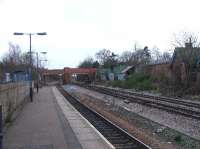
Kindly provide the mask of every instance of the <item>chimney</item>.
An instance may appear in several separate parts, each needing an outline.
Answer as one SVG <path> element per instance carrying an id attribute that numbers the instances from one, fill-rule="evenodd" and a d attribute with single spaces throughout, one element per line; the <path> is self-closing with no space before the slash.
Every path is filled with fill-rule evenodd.
<path id="1" fill-rule="evenodd" d="M 185 45 L 186 48 L 192 48 L 193 46 L 191 39 L 190 37 L 189 42 L 186 42 Z"/>

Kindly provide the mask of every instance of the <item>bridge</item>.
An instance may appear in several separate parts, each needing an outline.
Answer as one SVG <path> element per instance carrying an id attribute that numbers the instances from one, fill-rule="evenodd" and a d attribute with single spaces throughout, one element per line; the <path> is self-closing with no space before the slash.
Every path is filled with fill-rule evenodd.
<path id="1" fill-rule="evenodd" d="M 62 77 L 64 73 L 63 69 L 52 69 L 48 70 L 50 69 L 45 69 L 42 73 L 42 81 L 43 79 L 45 84 L 48 83 L 53 83 L 54 82 L 55 83 L 62 82 Z"/>
<path id="2" fill-rule="evenodd" d="M 64 71 L 63 83 L 66 84 L 70 82 L 74 79 L 82 79 L 82 80 L 87 78 L 87 81 L 91 82 L 92 81 L 95 79 L 96 72 L 96 68 L 70 68 L 66 67 L 65 66 Z"/>
<path id="3" fill-rule="evenodd" d="M 42 74 L 42 79 L 44 80 L 45 84 L 48 83 L 54 82 L 54 83 L 59 81 L 60 83 L 63 82 L 63 84 L 66 84 L 72 81 L 73 80 L 82 80 L 91 82 L 92 81 L 95 79 L 96 71 L 96 69 L 94 68 L 72 68 L 66 67 L 63 69 L 54 69 L 48 70 L 48 69 L 43 71 Z"/>

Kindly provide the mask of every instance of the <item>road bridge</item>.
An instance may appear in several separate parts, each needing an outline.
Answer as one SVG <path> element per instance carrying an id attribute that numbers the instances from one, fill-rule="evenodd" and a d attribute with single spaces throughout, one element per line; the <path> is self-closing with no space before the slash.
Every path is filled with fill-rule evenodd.
<path id="1" fill-rule="evenodd" d="M 96 68 L 70 68 L 66 67 L 65 66 L 64 71 L 63 83 L 66 84 L 72 81 L 73 77 L 77 76 L 76 77 L 76 79 L 78 75 L 80 77 L 81 75 L 83 79 L 83 76 L 87 76 L 88 80 L 86 80 L 90 82 L 93 81 L 95 78 L 96 72 Z"/>

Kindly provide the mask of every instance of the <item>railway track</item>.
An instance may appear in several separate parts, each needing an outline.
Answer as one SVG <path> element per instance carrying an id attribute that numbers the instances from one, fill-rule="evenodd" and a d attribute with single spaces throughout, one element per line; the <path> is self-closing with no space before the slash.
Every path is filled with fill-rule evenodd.
<path id="1" fill-rule="evenodd" d="M 78 84 L 82 87 L 99 92 L 104 94 L 109 95 L 122 99 L 127 100 L 131 102 L 135 102 L 141 104 L 152 107 L 179 114 L 192 118 L 200 120 L 200 104 L 178 99 L 164 97 L 154 96 L 133 92 L 126 91 L 109 88 L 100 86 L 90 85 L 82 85 Z"/>
<path id="2" fill-rule="evenodd" d="M 150 147 L 149 147 L 131 135 L 123 130 L 119 127 L 108 120 L 104 117 L 102 116 L 98 113 L 80 103 L 80 102 L 68 93 L 61 87 L 58 87 L 59 90 L 70 103 L 87 119 L 103 136 L 117 149 L 150 149 Z"/>
<path id="3" fill-rule="evenodd" d="M 162 101 L 163 101 L 171 103 L 180 104 L 186 106 L 197 108 L 199 108 L 200 110 L 200 103 L 196 103 L 189 101 L 187 101 L 183 99 L 170 98 L 170 97 L 159 96 L 144 94 L 136 92 L 125 91 L 123 90 L 118 90 L 110 88 L 107 88 L 110 90 L 114 92 L 119 92 L 123 94 L 126 94 L 135 96 L 148 98 L 157 100 Z"/>

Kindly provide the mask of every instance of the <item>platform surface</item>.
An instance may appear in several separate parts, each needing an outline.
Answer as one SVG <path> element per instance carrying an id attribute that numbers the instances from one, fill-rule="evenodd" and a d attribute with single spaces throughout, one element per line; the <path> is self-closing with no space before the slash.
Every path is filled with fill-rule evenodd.
<path id="1" fill-rule="evenodd" d="M 102 149 L 111 148 L 104 138 L 100 135 L 95 130 L 66 100 L 55 87 L 44 87 L 38 92 L 40 93 L 35 93 L 34 99 L 32 103 L 31 102 L 27 103 L 23 109 L 14 122 L 13 122 L 4 136 L 4 149 L 83 149 Z"/>

